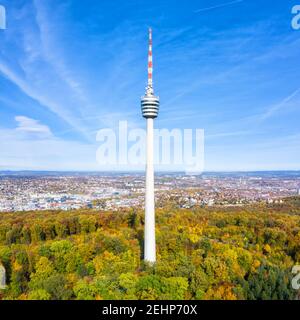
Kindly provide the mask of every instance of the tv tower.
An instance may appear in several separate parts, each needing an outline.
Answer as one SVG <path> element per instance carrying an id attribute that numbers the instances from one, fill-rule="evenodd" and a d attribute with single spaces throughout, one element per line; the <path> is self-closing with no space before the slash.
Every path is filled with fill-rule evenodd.
<path id="1" fill-rule="evenodd" d="M 153 146 L 154 134 L 153 127 L 154 119 L 157 117 L 159 108 L 159 97 L 154 95 L 152 74 L 153 72 L 152 49 L 152 29 L 149 27 L 149 39 L 148 62 L 148 82 L 145 94 L 141 99 L 141 108 L 143 117 L 146 118 L 147 126 L 146 158 L 146 170 L 145 213 L 144 247 L 144 260 L 150 263 L 155 263 L 156 261 L 155 225 L 155 211 L 154 188 L 154 176 L 153 153 Z"/>

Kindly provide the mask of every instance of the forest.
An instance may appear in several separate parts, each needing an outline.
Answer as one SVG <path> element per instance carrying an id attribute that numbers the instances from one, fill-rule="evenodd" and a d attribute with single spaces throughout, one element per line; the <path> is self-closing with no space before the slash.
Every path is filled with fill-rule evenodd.
<path id="1" fill-rule="evenodd" d="M 137 299 L 238 300 L 261 300 L 296 299 L 300 293 L 291 288 L 292 267 L 300 263 L 300 197 L 284 199 L 283 204 L 258 204 L 240 207 L 195 207 L 191 209 L 180 209 L 170 204 L 156 210 L 157 263 L 151 266 L 143 263 L 143 229 L 144 225 L 142 209 L 130 209 L 117 212 L 103 212 L 91 209 L 68 211 L 53 211 L 0 213 L 0 262 L 6 270 L 6 288 L 0 291 L 0 299 L 11 300 L 28 300 Z"/>

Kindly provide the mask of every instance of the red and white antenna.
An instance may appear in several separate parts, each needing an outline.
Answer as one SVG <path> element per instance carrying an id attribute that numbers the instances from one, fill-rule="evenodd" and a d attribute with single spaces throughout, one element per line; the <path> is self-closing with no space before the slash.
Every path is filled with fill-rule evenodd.
<path id="1" fill-rule="evenodd" d="M 149 28 L 149 41 L 148 58 L 148 87 L 152 87 L 153 85 L 153 76 L 152 78 L 153 72 L 153 68 L 152 51 L 152 30 L 153 29 Z"/>

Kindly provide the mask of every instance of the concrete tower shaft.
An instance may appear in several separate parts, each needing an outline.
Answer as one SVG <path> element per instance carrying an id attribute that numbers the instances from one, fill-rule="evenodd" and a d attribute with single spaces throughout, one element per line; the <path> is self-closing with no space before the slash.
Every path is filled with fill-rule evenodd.
<path id="1" fill-rule="evenodd" d="M 154 118 L 157 118 L 159 107 L 159 98 L 154 95 L 152 74 L 153 72 L 152 49 L 152 30 L 149 28 L 149 40 L 148 63 L 148 83 L 145 95 L 141 99 L 142 116 L 147 119 L 147 134 L 146 157 L 147 161 L 146 168 L 145 197 L 145 219 L 144 242 L 144 260 L 152 264 L 156 262 L 156 251 L 155 228 L 155 209 L 154 186 L 154 167 L 153 163 L 154 135 Z"/>

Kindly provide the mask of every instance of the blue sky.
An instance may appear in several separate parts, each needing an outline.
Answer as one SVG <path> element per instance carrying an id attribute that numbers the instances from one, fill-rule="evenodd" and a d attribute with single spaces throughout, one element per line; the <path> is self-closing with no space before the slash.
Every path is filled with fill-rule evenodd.
<path id="1" fill-rule="evenodd" d="M 7 8 L 7 29 L 0 32 L 0 169 L 67 170 L 103 170 L 97 165 L 95 155 L 99 144 L 95 139 L 97 130 L 109 127 L 115 128 L 120 120 L 127 120 L 132 128 L 145 127 L 145 122 L 140 113 L 140 99 L 146 83 L 147 27 L 152 25 L 154 42 L 154 87 L 161 100 L 160 114 L 155 124 L 157 128 L 200 128 L 205 130 L 205 170 L 300 170 L 300 65 L 299 61 L 300 43 L 300 32 L 291 28 L 292 6 L 300 3 L 296 0 L 263 1 L 259 0 L 152 1 L 66 0 L 0 0 L 0 4 Z"/>

